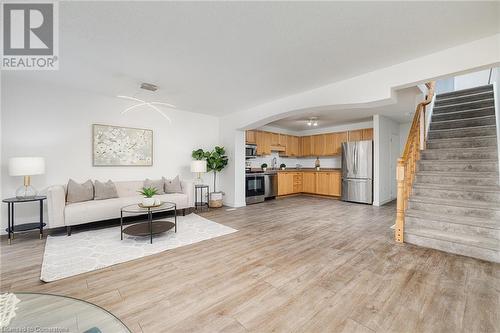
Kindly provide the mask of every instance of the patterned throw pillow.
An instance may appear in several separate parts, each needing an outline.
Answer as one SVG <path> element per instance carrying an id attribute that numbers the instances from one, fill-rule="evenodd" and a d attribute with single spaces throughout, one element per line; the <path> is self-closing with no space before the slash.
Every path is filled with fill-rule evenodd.
<path id="1" fill-rule="evenodd" d="M 165 194 L 164 186 L 164 182 L 163 177 L 162 179 L 154 180 L 146 179 L 144 182 L 144 187 L 149 188 L 147 187 L 152 187 L 156 189 L 157 189 L 157 193 L 158 195 Z"/>
<path id="2" fill-rule="evenodd" d="M 165 189 L 165 193 L 183 193 L 182 190 L 181 183 L 178 175 L 174 179 L 170 180 L 163 178 L 164 179 Z"/>
<path id="3" fill-rule="evenodd" d="M 67 195 L 66 199 L 67 203 L 74 203 L 88 201 L 93 200 L 94 196 L 94 187 L 92 182 L 89 178 L 84 184 L 80 184 L 71 179 L 70 179 L 67 186 Z"/>
<path id="4" fill-rule="evenodd" d="M 99 182 L 101 181 L 96 180 L 94 184 L 95 193 L 94 198 L 94 200 L 103 200 L 113 198 L 117 198 L 118 196 L 115 184 L 110 180 L 109 180 L 105 183 Z"/>

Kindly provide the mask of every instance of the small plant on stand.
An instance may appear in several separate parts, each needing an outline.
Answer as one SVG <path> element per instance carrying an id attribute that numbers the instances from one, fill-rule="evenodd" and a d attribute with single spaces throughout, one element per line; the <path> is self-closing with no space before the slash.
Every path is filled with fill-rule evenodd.
<path id="1" fill-rule="evenodd" d="M 142 190 L 138 191 L 144 198 L 142 200 L 142 205 L 146 207 L 151 207 L 156 205 L 160 203 L 154 198 L 154 195 L 157 195 L 158 191 L 156 188 L 152 187 L 143 187 Z"/>
<path id="2" fill-rule="evenodd" d="M 280 169 L 283 170 L 287 169 L 286 168 L 286 164 L 282 163 L 280 165 Z"/>
<path id="3" fill-rule="evenodd" d="M 228 158 L 225 154 L 225 148 L 217 146 L 211 151 L 203 151 L 202 149 L 194 150 L 192 153 L 192 157 L 197 160 L 201 160 L 203 159 L 207 161 L 207 171 L 213 171 L 214 177 L 214 191 L 210 193 L 209 199 L 210 197 L 209 203 L 210 207 L 216 207 L 214 208 L 222 207 L 223 201 L 222 199 L 224 194 L 223 192 L 216 192 L 216 177 L 217 173 L 223 170 L 227 166 L 228 162 Z"/>
<path id="4" fill-rule="evenodd" d="M 266 171 L 268 166 L 267 163 L 263 163 L 262 165 L 261 163 L 261 167 L 263 171 Z"/>

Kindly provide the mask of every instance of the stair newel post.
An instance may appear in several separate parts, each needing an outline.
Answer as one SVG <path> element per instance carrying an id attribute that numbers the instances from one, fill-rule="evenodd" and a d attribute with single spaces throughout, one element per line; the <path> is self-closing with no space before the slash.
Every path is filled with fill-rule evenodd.
<path id="1" fill-rule="evenodd" d="M 405 190 L 405 164 L 404 159 L 400 158 L 397 165 L 397 212 L 396 216 L 395 237 L 396 242 L 403 243 L 404 221 L 405 204 L 406 200 L 405 199 L 406 195 Z"/>

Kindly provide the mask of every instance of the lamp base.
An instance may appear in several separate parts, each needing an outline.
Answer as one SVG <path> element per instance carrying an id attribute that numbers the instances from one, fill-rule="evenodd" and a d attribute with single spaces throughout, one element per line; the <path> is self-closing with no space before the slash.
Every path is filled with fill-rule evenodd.
<path id="1" fill-rule="evenodd" d="M 31 199 L 35 197 L 38 193 L 36 189 L 33 186 L 29 185 L 23 185 L 16 190 L 16 197 L 19 199 Z"/>

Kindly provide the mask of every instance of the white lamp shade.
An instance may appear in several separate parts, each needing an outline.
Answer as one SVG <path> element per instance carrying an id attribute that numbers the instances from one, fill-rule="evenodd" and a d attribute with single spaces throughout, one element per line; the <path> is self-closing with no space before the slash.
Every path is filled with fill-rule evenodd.
<path id="1" fill-rule="evenodd" d="M 206 172 L 207 170 L 207 164 L 205 160 L 195 160 L 191 162 L 191 172 L 202 173 Z"/>
<path id="2" fill-rule="evenodd" d="M 45 162 L 44 158 L 40 157 L 15 157 L 9 159 L 9 176 L 28 176 L 41 174 L 45 174 Z"/>

